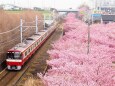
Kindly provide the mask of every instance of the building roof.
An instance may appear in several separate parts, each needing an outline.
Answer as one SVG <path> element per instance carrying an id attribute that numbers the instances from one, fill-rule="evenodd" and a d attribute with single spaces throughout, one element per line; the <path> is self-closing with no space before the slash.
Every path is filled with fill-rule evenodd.
<path id="1" fill-rule="evenodd" d="M 105 21 L 115 21 L 115 15 L 102 15 L 102 20 Z"/>

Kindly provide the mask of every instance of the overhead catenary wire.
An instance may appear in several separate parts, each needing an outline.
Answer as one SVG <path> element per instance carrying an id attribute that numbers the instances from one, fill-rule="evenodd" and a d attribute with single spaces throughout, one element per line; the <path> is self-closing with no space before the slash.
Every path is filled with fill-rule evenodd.
<path id="1" fill-rule="evenodd" d="M 4 32 L 0 33 L 0 35 L 8 33 L 17 29 L 19 29 L 20 25 L 15 28 L 11 30 Z"/>
<path id="2" fill-rule="evenodd" d="M 33 26 L 29 25 L 31 26 L 21 26 L 24 27 L 28 28 L 31 27 L 35 27 L 37 26 Z"/>
<path id="3" fill-rule="evenodd" d="M 7 46 L 13 45 L 19 42 L 20 40 L 20 31 L 21 33 L 20 29 L 21 25 L 18 26 L 10 30 L 3 32 L 0 33 L 0 37 L 1 37 L 0 44 L 1 48 L 0 46 L 0 50 L 2 50 L 3 52 L 0 51 L 0 54 L 4 53 L 6 51 L 4 51 L 4 46 L 5 47 L 9 47 Z M 26 21 L 22 19 L 22 28 L 23 28 L 22 32 L 25 36 L 26 33 L 24 32 L 27 32 L 28 29 L 36 29 L 36 32 L 38 32 L 36 28 L 38 28 L 38 24 L 43 23 L 44 25 L 45 20 L 52 20 L 50 19 L 38 19 L 38 17 L 35 21 L 29 22 Z M 3 39 L 1 38 L 5 38 L 4 37 L 4 35 L 5 37 L 7 33 L 8 34 L 9 34 L 9 36 L 7 35 L 7 37 L 6 38 L 7 39 Z M 23 37 L 22 40 L 24 39 Z"/>
<path id="4" fill-rule="evenodd" d="M 14 39 L 17 35 L 17 33 L 15 33 L 10 37 L 9 37 L 6 39 L 2 41 L 0 41 L 0 45 L 1 44 L 8 41 L 9 40 Z M 19 33 L 18 34 L 19 36 Z"/>
<path id="5" fill-rule="evenodd" d="M 14 39 L 11 40 L 10 38 L 12 38 L 12 37 L 16 37 L 17 33 L 21 30 L 19 28 L 20 26 L 17 26 L 17 27 L 11 30 L 7 31 L 6 32 L 0 33 L 1 36 L 2 35 L 11 32 L 15 31 L 15 33 L 13 33 L 13 35 L 11 37 L 9 37 L 6 39 L 0 42 L 0 46 L 1 44 L 5 44 L 8 43 L 9 41 L 7 41 L 9 39 L 10 41 L 14 40 Z M 31 27 L 35 27 L 35 26 L 31 26 L 31 25 L 30 26 L 23 26 L 25 28 L 26 27 L 26 29 L 23 30 L 23 32 L 27 31 L 29 28 L 31 28 Z M 16 30 L 16 29 L 19 29 L 19 30 Z M 24 23 L 23 23 L 24 24 Z M 16 31 L 15 31 L 16 30 Z"/>
<path id="6" fill-rule="evenodd" d="M 35 23 L 35 21 L 31 21 L 33 22 L 26 22 L 23 24 L 28 24 Z"/>
<path id="7" fill-rule="evenodd" d="M 12 42 L 13 41 L 21 37 L 19 36 L 14 39 L 8 41 L 0 44 L 1 45 Z"/>
<path id="8" fill-rule="evenodd" d="M 27 31 L 30 27 L 26 27 L 22 32 L 23 32 Z"/>
<path id="9" fill-rule="evenodd" d="M 20 28 L 20 25 L 18 26 L 13 29 L 0 33 L 0 35 L 1 35 L 11 32 Z M 22 20 L 23 22 L 24 25 L 25 20 Z"/>
<path id="10" fill-rule="evenodd" d="M 8 33 L 20 28 L 20 25 L 14 28 L 15 29 L 10 30 L 0 33 L 0 35 Z M 23 24 L 26 24 L 35 23 L 35 21 L 29 22 L 25 22 L 23 19 Z M 40 21 L 44 21 L 42 20 L 37 20 Z"/>
<path id="11" fill-rule="evenodd" d="M 16 36 L 18 32 L 19 33 L 20 30 L 19 28 L 20 28 L 20 25 L 14 28 L 14 29 L 5 32 L 0 33 L 0 35 L 8 34 L 8 33 L 12 33 L 13 31 L 15 31 L 15 33 L 14 32 L 13 35 L 2 41 L 0 41 L 0 45 L 6 44 L 6 43 L 12 42 L 13 40 L 16 40 L 17 37 Z M 28 26 L 28 30 L 31 26 Z M 24 24 L 25 21 L 24 20 L 21 20 L 24 21 L 23 24 Z M 27 29 L 22 32 L 26 31 Z M 27 22 L 27 23 L 30 23 L 30 22 Z M 13 37 L 16 37 L 16 38 Z M 17 30 L 17 29 L 19 29 Z M 15 30 L 16 30 L 16 31 Z M 18 36 L 19 37 L 19 36 Z M 13 38 L 13 39 L 12 39 Z M 12 40 L 11 39 L 12 39 Z M 9 40 L 9 41 L 8 40 Z"/>
<path id="12" fill-rule="evenodd" d="M 18 43 L 20 42 L 20 31 L 21 33 L 20 29 L 21 25 L 18 26 L 10 30 L 3 32 L 0 33 L 0 38 L 3 40 L 0 40 L 0 47 L 1 45 L 0 50 L 0 55 L 4 55 L 8 49 L 12 46 L 13 46 Z M 22 38 L 22 42 L 24 40 L 26 36 L 26 32 L 30 31 L 29 32 L 29 34 L 27 34 L 28 36 L 32 34 L 33 32 L 33 30 L 32 31 L 27 29 L 35 29 L 36 29 L 36 25 L 37 23 L 37 28 L 39 24 L 44 22 L 44 20 L 40 19 L 36 20 L 38 21 L 36 24 L 36 21 L 28 22 L 26 22 L 26 21 L 22 19 L 22 33 L 24 34 L 24 38 Z M 5 38 L 5 39 L 2 38 L 6 37 Z"/>
<path id="13" fill-rule="evenodd" d="M 8 34 L 8 33 L 13 33 L 13 35 L 2 41 L 0 41 L 0 45 L 4 45 L 5 46 L 5 44 L 7 44 L 10 43 L 20 38 L 20 36 L 17 36 L 17 33 L 18 35 L 21 33 L 19 31 L 20 31 L 20 27 L 21 27 L 21 25 L 20 25 L 16 27 L 14 29 L 5 32 L 0 33 L 0 35 Z M 27 31 L 29 28 L 35 28 L 36 27 L 36 25 L 24 25 L 24 24 L 33 24 L 36 23 L 36 21 L 32 21 L 32 22 L 27 22 L 25 20 L 22 19 L 22 28 L 27 28 L 22 30 L 22 32 L 24 32 Z M 49 20 L 49 19 L 39 19 L 37 20 L 39 24 L 40 22 L 43 22 L 44 20 Z M 15 31 L 15 30 L 17 30 Z M 14 32 L 16 32 L 14 33 Z M 14 31 L 14 32 L 13 32 Z"/>
<path id="14" fill-rule="evenodd" d="M 7 39 L 0 43 L 0 45 L 1 45 L 12 42 L 16 40 L 18 38 L 20 38 L 20 36 L 17 37 L 13 35 L 12 37 L 16 37 L 11 40 L 7 41 L 9 39 Z M 28 30 L 29 28 L 29 27 L 24 30 L 22 31 L 24 32 Z M 16 34 L 15 33 L 15 35 L 16 35 Z"/>

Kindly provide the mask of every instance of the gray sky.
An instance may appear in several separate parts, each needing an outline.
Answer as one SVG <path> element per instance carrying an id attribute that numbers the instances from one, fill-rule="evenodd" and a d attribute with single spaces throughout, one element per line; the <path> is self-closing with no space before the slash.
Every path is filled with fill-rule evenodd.
<path id="1" fill-rule="evenodd" d="M 36 7 L 34 6 L 41 7 L 54 7 L 60 9 L 65 9 L 72 8 L 76 9 L 79 5 L 85 3 L 89 5 L 90 7 L 94 7 L 93 6 L 92 2 L 93 3 L 92 1 L 94 0 L 0 0 L 0 4 L 13 4 L 24 7 Z"/>

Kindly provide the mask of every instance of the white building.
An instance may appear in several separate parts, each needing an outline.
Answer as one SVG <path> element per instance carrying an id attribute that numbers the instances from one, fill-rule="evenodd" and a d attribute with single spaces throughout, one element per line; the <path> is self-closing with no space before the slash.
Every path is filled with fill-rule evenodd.
<path id="1" fill-rule="evenodd" d="M 5 10 L 12 10 L 13 8 L 13 6 L 11 5 L 4 5 L 3 8 Z"/>
<path id="2" fill-rule="evenodd" d="M 94 3 L 95 5 L 95 9 L 100 11 L 104 12 L 108 13 L 106 12 L 111 13 L 115 13 L 115 0 L 95 0 Z"/>
<path id="3" fill-rule="evenodd" d="M 21 10 L 23 8 L 9 4 L 4 4 L 6 5 L 1 5 L 1 7 L 5 10 Z"/>
<path id="4" fill-rule="evenodd" d="M 95 8 L 104 7 L 115 7 L 115 0 L 94 0 L 95 6 Z"/>

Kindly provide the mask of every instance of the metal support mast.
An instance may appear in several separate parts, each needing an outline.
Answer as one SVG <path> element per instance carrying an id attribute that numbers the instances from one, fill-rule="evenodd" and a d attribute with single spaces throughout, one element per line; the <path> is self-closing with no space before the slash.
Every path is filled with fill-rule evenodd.
<path id="1" fill-rule="evenodd" d="M 23 38 L 23 34 L 22 33 L 23 27 L 22 29 L 23 25 L 23 21 L 21 17 L 20 22 L 20 36 L 21 40 L 20 38 L 22 44 Z"/>
<path id="2" fill-rule="evenodd" d="M 43 20 L 44 24 L 44 30 L 45 28 L 45 13 L 44 16 L 44 22 Z"/>
<path id="3" fill-rule="evenodd" d="M 38 16 L 36 14 L 36 33 L 38 33 Z"/>
<path id="4" fill-rule="evenodd" d="M 90 50 L 90 21 L 88 21 L 88 43 L 87 50 L 87 54 L 89 54 Z"/>

